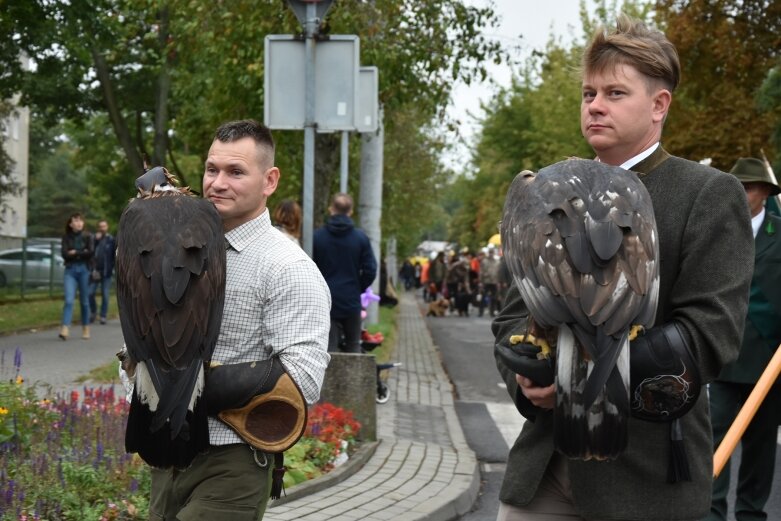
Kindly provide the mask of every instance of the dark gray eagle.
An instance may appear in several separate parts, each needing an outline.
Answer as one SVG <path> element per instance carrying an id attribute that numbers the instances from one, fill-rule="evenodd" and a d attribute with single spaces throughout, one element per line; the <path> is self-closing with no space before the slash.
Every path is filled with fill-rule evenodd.
<path id="1" fill-rule="evenodd" d="M 188 466 L 197 453 L 206 451 L 209 444 L 207 414 L 200 398 L 204 383 L 204 366 L 211 358 L 220 328 L 224 301 L 226 259 L 221 217 L 210 201 L 194 197 L 187 188 L 177 187 L 175 178 L 161 166 L 149 170 L 135 181 L 139 196 L 127 205 L 120 218 L 116 254 L 117 295 L 121 325 L 130 366 L 135 366 L 135 385 L 129 412 L 125 443 L 127 452 L 136 452 L 150 465 L 163 468 Z"/>
<path id="2" fill-rule="evenodd" d="M 538 356 L 555 356 L 557 393 L 554 414 L 554 443 L 558 450 L 570 458 L 587 459 L 613 459 L 626 447 L 629 411 L 629 355 L 630 330 L 635 326 L 652 326 L 655 317 L 658 294 L 658 237 L 650 195 L 634 173 L 620 168 L 589 160 L 571 159 L 543 168 L 536 174 L 526 170 L 516 176 L 507 194 L 501 226 L 501 240 L 507 265 L 532 316 L 527 331 L 536 325 L 546 329 L 556 328 L 555 350 Z M 550 347 L 525 334 L 518 340 L 536 343 L 545 351 Z"/>

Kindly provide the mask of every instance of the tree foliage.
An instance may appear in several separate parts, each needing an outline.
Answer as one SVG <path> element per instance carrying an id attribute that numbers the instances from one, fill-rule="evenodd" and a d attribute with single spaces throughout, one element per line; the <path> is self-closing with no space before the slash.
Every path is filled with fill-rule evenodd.
<path id="1" fill-rule="evenodd" d="M 143 155 L 176 171 L 186 184 L 199 187 L 203 160 L 216 126 L 225 120 L 251 117 L 262 120 L 264 36 L 273 33 L 288 34 L 301 31 L 293 13 L 280 0 L 73 0 L 66 2 L 33 1 L 13 3 L 0 17 L 0 94 L 21 91 L 24 102 L 51 125 L 65 119 L 72 123 L 75 169 L 89 175 L 92 202 L 100 205 L 100 211 L 116 212 L 125 205 L 127 181 L 137 175 Z M 419 178 L 436 179 L 440 172 L 436 159 L 437 139 L 421 132 L 442 118 L 454 81 L 468 82 L 485 75 L 484 62 L 502 57 L 497 44 L 483 37 L 483 30 L 496 22 L 492 9 L 466 6 L 464 0 L 340 0 L 332 6 L 323 29 L 325 34 L 357 34 L 361 39 L 361 63 L 380 68 L 380 99 L 386 114 L 386 135 L 407 137 L 406 147 L 388 146 L 385 153 L 386 165 L 408 165 L 410 156 L 421 160 L 415 171 Z M 278 196 L 299 197 L 303 167 L 302 132 L 276 132 L 278 162 L 285 180 Z M 339 148 L 337 135 L 317 136 L 316 217 L 321 215 L 338 179 Z M 383 226 L 389 229 L 414 229 L 415 221 L 403 207 L 416 197 L 427 197 L 427 189 L 407 195 L 391 189 L 385 191 Z M 25 72 L 17 63 L 20 52 L 32 58 L 37 67 Z M 393 179 L 410 171 L 386 168 L 385 179 L 392 185 L 402 183 Z M 350 165 L 359 165 L 357 139 L 352 138 Z M 433 206 L 426 203 L 417 205 L 423 210 Z M 353 176 L 351 191 L 357 186 Z"/>
<path id="2" fill-rule="evenodd" d="M 665 130 L 665 145 L 672 153 L 695 160 L 710 157 L 717 168 L 729 170 L 738 157 L 759 156 L 761 148 L 768 149 L 772 133 L 781 113 L 778 106 L 764 111 L 757 102 L 762 84 L 781 56 L 781 3 L 771 0 L 659 0 L 657 4 L 657 16 L 668 37 L 676 46 L 681 60 L 682 82 L 675 96 Z"/>
<path id="3" fill-rule="evenodd" d="M 781 114 L 781 59 L 779 64 L 770 70 L 760 89 L 758 97 L 759 108 L 763 111 Z M 767 148 L 775 150 L 775 163 L 773 166 L 775 172 L 781 172 L 781 116 L 775 120 L 771 141 L 773 146 Z"/>
<path id="4" fill-rule="evenodd" d="M 552 40 L 544 51 L 530 57 L 512 87 L 500 93 L 488 104 L 481 136 L 474 150 L 472 173 L 465 179 L 460 179 L 449 188 L 449 200 L 457 200 L 451 218 L 450 239 L 472 245 L 484 242 L 495 230 L 495 223 L 500 219 L 505 192 L 515 173 L 524 168 L 537 169 L 570 155 L 590 157 L 592 153 L 579 133 L 579 82 L 571 73 L 576 66 L 586 40 L 600 24 L 612 25 L 616 15 L 621 11 L 663 29 L 678 50 L 682 68 L 682 83 L 674 95 L 674 101 L 663 134 L 664 146 L 674 154 L 695 160 L 711 157 L 716 167 L 728 170 L 740 156 L 760 156 L 761 148 L 770 151 L 773 138 L 776 146 L 772 151 L 778 153 L 781 145 L 781 3 L 768 0 L 657 0 L 653 6 L 644 2 L 605 2 L 597 2 L 590 17 L 584 1 L 581 5 L 583 39 L 565 45 Z M 776 165 L 781 169 L 781 157 Z"/>
<path id="5" fill-rule="evenodd" d="M 87 198 L 87 179 L 84 173 L 74 168 L 74 156 L 76 148 L 70 143 L 61 139 L 63 132 L 61 126 L 48 127 L 41 118 L 31 120 L 30 137 L 30 146 L 28 212 L 31 217 L 28 227 L 28 234 L 33 237 L 60 237 L 64 232 L 66 222 L 71 214 L 77 212 L 84 213 L 89 223 L 91 206 Z"/>

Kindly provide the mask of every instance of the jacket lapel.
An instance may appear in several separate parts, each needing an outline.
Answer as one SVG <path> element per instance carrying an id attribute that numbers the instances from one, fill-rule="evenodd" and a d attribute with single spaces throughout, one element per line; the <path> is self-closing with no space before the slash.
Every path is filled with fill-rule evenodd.
<path id="1" fill-rule="evenodd" d="M 660 144 L 652 154 L 631 168 L 630 170 L 642 175 L 650 173 L 652 171 L 671 156 Z"/>

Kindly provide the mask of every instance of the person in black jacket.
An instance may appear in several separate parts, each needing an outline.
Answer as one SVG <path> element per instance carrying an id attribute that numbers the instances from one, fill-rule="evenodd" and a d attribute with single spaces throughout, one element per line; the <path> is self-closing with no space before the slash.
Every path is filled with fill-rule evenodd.
<path id="1" fill-rule="evenodd" d="M 113 272 L 115 263 L 116 245 L 115 239 L 109 232 L 108 221 L 100 220 L 97 226 L 97 230 L 94 236 L 95 248 L 94 260 L 89 292 L 90 314 L 90 323 L 95 321 L 98 309 L 96 295 L 99 286 L 101 291 L 100 323 L 105 325 L 107 316 Z"/>
<path id="2" fill-rule="evenodd" d="M 94 243 L 93 236 L 84 230 L 84 219 L 81 213 L 74 213 L 69 218 L 65 227 L 65 233 L 62 238 L 61 251 L 65 266 L 64 277 L 64 295 L 65 299 L 59 337 L 63 340 L 67 340 L 72 319 L 76 291 L 78 288 L 81 311 L 82 331 L 82 338 L 86 339 L 90 338 L 89 317 L 89 288 L 90 266 L 94 251 Z"/>
<path id="3" fill-rule="evenodd" d="M 331 216 L 325 226 L 316 230 L 313 236 L 313 259 L 323 276 L 330 290 L 332 300 L 331 315 L 331 325 L 328 350 L 332 352 L 340 350 L 340 340 L 344 335 L 345 343 L 342 350 L 346 352 L 360 353 L 361 315 L 361 293 L 371 285 L 377 273 L 377 262 L 368 237 L 362 230 L 356 228 L 351 218 L 353 207 L 353 201 L 350 195 L 342 192 L 333 196 L 329 211 Z"/>

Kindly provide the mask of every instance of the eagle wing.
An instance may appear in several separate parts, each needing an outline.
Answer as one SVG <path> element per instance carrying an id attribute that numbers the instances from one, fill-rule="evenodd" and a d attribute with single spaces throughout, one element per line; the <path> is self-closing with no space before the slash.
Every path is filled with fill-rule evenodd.
<path id="1" fill-rule="evenodd" d="M 198 444 L 208 443 L 208 429 L 205 412 L 199 411 L 201 418 L 191 421 L 203 383 L 204 363 L 210 360 L 218 337 L 224 304 L 225 268 L 225 250 L 221 219 L 211 202 L 173 192 L 163 192 L 157 196 L 132 200 L 121 216 L 117 241 L 117 294 L 122 330 L 130 359 L 138 365 L 134 399 L 144 404 L 132 403 L 126 445 L 146 458 L 150 464 L 161 467 L 186 464 L 187 455 L 171 461 L 163 447 L 151 448 L 154 444 L 166 446 L 160 439 L 167 437 L 174 443 L 190 444 L 182 453 L 201 450 Z M 133 432 L 133 419 L 138 419 L 138 432 Z"/>
<path id="2" fill-rule="evenodd" d="M 576 418 L 588 438 L 593 427 L 586 427 L 590 416 L 614 410 L 623 429 L 628 411 L 628 339 L 630 327 L 634 325 L 651 326 L 654 320 L 658 296 L 658 241 L 651 199 L 646 189 L 634 173 L 595 161 L 575 159 L 561 162 L 542 169 L 538 174 L 523 172 L 517 175 L 508 192 L 501 226 L 502 242 L 508 267 L 535 322 L 546 328 L 560 328 L 557 349 L 557 413 Z M 603 451 L 590 441 L 577 442 L 578 447 L 558 447 L 571 456 L 613 457 L 626 442 L 618 439 Z"/>

